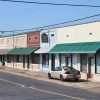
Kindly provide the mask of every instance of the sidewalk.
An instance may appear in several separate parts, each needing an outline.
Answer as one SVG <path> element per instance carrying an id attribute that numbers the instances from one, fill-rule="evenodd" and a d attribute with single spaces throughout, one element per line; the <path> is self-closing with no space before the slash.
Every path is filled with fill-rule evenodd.
<path id="1" fill-rule="evenodd" d="M 1 67 L 0 65 L 0 71 L 3 71 L 11 73 L 20 75 L 30 77 L 34 77 L 47 78 L 47 73 L 38 72 L 34 72 L 30 70 L 22 69 L 15 68 L 7 67 Z"/>
<path id="2" fill-rule="evenodd" d="M 67 81 L 61 82 L 60 80 L 52 79 L 50 80 L 49 78 L 48 80 L 47 73 L 39 72 L 34 72 L 29 70 L 21 69 L 14 68 L 4 67 L 0 67 L 0 71 L 1 71 L 14 74 L 16 75 L 25 76 L 23 77 L 33 78 L 39 80 L 53 83 L 62 85 L 67 86 L 73 87 L 76 88 L 84 89 L 88 91 L 99 93 L 100 93 L 100 83 L 87 81 L 88 80 L 81 80 L 78 82 L 71 81 Z"/>

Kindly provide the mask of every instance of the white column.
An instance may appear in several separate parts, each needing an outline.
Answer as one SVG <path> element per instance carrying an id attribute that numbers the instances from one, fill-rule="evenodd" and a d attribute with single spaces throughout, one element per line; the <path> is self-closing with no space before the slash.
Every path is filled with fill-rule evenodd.
<path id="1" fill-rule="evenodd" d="M 76 69 L 78 69 L 77 64 L 78 60 L 77 62 L 77 54 L 72 54 L 72 66 Z"/>
<path id="2" fill-rule="evenodd" d="M 51 72 L 51 54 L 49 54 L 49 69 Z"/>
<path id="3" fill-rule="evenodd" d="M 66 64 L 65 59 L 65 55 L 63 53 L 61 56 L 61 66 L 65 66 Z"/>
<path id="4" fill-rule="evenodd" d="M 57 55 L 56 53 L 55 58 L 55 67 L 59 66 L 60 65 L 58 53 Z"/>

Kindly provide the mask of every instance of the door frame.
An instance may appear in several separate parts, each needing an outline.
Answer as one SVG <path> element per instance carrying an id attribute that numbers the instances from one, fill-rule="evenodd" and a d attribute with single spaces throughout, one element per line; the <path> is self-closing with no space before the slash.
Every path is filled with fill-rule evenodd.
<path id="1" fill-rule="evenodd" d="M 70 61 L 70 66 L 72 66 L 72 54 L 68 54 L 70 55 L 66 55 L 65 58 L 65 65 L 68 66 L 69 66 L 69 59 Z"/>
<path id="2" fill-rule="evenodd" d="M 88 57 L 88 78 L 93 78 L 93 73 L 91 72 L 92 68 L 91 66 L 92 60 L 93 58 L 94 62 L 94 69 L 95 67 L 95 57 Z M 94 71 L 95 73 L 95 70 Z"/>

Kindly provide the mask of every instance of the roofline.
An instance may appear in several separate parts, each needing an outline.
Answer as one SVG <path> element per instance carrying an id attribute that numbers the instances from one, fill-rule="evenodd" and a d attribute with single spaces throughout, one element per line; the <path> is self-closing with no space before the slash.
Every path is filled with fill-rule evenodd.
<path id="1" fill-rule="evenodd" d="M 69 25 L 61 26 L 50 28 L 37 30 L 26 32 L 25 32 L 14 34 L 2 36 L 0 38 L 6 37 L 15 36 L 19 35 L 28 34 L 32 32 L 39 32 L 43 30 L 54 29 L 63 28 L 68 27 L 81 25 L 94 23 L 99 22 L 100 22 L 100 20 L 96 20 L 94 21 L 84 22 L 82 23 Z"/>
<path id="2" fill-rule="evenodd" d="M 55 29 L 68 27 L 81 25 L 94 23 L 99 22 L 100 22 L 100 20 L 96 20 L 94 21 L 90 21 L 77 24 L 68 25 L 55 27 L 51 28 L 47 28 L 50 29 Z"/>
<path id="3" fill-rule="evenodd" d="M 33 30 L 35 31 L 31 31 L 19 33 L 13 34 L 2 36 L 0 38 L 13 36 L 21 35 L 28 34 L 34 32 L 40 32 L 42 30 Z"/>

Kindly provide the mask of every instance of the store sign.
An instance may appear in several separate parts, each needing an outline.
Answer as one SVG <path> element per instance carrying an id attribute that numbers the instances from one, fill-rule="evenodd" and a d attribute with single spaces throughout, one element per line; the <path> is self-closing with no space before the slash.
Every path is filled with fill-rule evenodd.
<path id="1" fill-rule="evenodd" d="M 41 35 L 41 39 L 43 43 L 48 43 L 48 35 L 44 33 Z"/>

